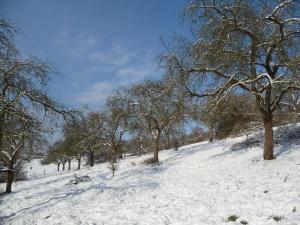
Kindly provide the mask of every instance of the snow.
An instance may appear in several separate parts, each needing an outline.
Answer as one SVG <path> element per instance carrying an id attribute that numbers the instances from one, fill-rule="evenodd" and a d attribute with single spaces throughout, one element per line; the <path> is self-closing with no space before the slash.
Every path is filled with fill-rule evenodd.
<path id="1" fill-rule="evenodd" d="M 54 164 L 44 165 L 41 164 L 42 159 L 34 159 L 29 162 L 26 162 L 24 166 L 25 169 L 24 169 L 27 174 L 28 178 L 40 177 L 45 175 L 54 174 L 60 174 L 60 172 L 57 172 L 57 165 Z M 71 161 L 71 169 L 73 170 L 77 168 L 77 164 L 76 160 L 72 160 L 74 161 Z M 85 161 L 83 158 L 82 162 L 82 166 L 84 166 Z M 67 169 L 68 167 L 68 163 L 66 163 L 65 168 Z M 60 165 L 60 170 L 62 169 L 62 165 Z"/>
<path id="2" fill-rule="evenodd" d="M 230 138 L 212 143 L 204 142 L 182 147 L 177 151 L 172 150 L 160 151 L 160 165 L 146 165 L 141 163 L 150 155 L 139 157 L 129 157 L 121 161 L 115 176 L 111 178 L 111 173 L 108 169 L 108 164 L 98 164 L 92 168 L 86 167 L 79 171 L 73 171 L 43 176 L 31 180 L 14 183 L 12 194 L 0 196 L 0 224 L 26 225 L 67 224 L 75 225 L 80 224 L 131 225 L 135 224 L 150 225 L 150 224 L 203 225 L 241 224 L 242 219 L 252 225 L 269 225 L 273 224 L 300 225 L 300 143 L 276 145 L 277 160 L 267 161 L 262 160 L 262 149 L 259 145 L 234 151 L 230 148 L 243 140 L 247 137 Z M 76 184 L 67 185 L 70 180 L 74 178 L 74 172 L 78 177 L 88 175 L 90 180 Z M 235 222 L 227 222 L 228 217 L 234 215 L 239 216 Z M 281 221 L 276 222 L 272 217 L 284 217 Z"/>
<path id="3" fill-rule="evenodd" d="M 57 171 L 57 167 L 55 164 L 43 165 L 41 163 L 42 159 L 34 159 L 24 165 L 25 170 L 27 173 L 28 178 L 37 177 L 44 175 L 56 173 Z"/>

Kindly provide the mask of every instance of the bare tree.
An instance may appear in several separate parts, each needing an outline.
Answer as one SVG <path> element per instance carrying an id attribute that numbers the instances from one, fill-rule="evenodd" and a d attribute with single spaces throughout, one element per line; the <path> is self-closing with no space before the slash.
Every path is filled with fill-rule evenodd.
<path id="1" fill-rule="evenodd" d="M 82 154 L 83 153 L 85 152 L 89 154 L 89 158 L 90 166 L 94 166 L 95 156 L 95 152 L 101 145 L 101 138 L 98 138 L 103 136 L 103 128 L 104 124 L 103 113 L 101 112 L 91 112 L 80 120 L 75 127 L 75 129 L 77 129 L 78 138 L 80 141 L 78 144 L 81 149 Z"/>
<path id="2" fill-rule="evenodd" d="M 63 140 L 62 140 L 64 147 L 64 151 L 68 157 L 69 168 L 70 166 L 70 160 L 75 159 L 77 160 L 77 169 L 79 170 L 81 167 L 81 161 L 82 157 L 87 151 L 87 146 L 84 145 L 88 143 L 86 142 L 81 142 L 90 134 L 91 136 L 91 133 L 85 133 L 88 131 L 85 126 L 87 125 L 81 123 L 85 123 L 85 120 L 83 120 L 77 119 L 70 122 L 66 122 L 64 126 L 63 133 Z M 94 164 L 94 162 L 91 163 Z"/>
<path id="3" fill-rule="evenodd" d="M 186 42 L 183 53 L 175 52 L 167 56 L 167 65 L 170 73 L 177 77 L 185 85 L 185 92 L 196 97 L 202 97 L 213 96 L 217 105 L 230 91 L 246 91 L 255 96 L 257 105 L 264 123 L 265 137 L 263 158 L 268 161 L 275 158 L 273 154 L 273 117 L 286 95 L 300 92 L 300 81 L 299 72 L 300 68 L 299 43 L 300 25 L 299 10 L 299 1 L 293 0 L 275 1 L 259 1 L 237 0 L 233 1 L 227 0 L 195 0 L 190 2 L 184 10 L 186 18 L 190 19 L 195 39 L 192 43 Z"/>
<path id="4" fill-rule="evenodd" d="M 0 161 L 4 164 L 5 168 L 0 172 L 7 172 L 7 179 L 6 192 L 9 193 L 11 192 L 12 185 L 15 176 L 15 172 L 20 166 L 22 161 L 26 155 L 32 153 L 31 146 L 34 141 L 38 140 L 40 134 L 38 129 L 40 124 L 36 122 L 33 118 L 26 118 L 27 122 L 25 123 L 19 120 L 10 117 L 6 117 L 4 126 L 6 131 L 3 137 L 3 142 L 2 147 L 0 153 Z"/>
<path id="5" fill-rule="evenodd" d="M 14 180 L 14 177 L 15 171 L 19 166 L 22 160 L 21 151 L 23 147 L 24 149 L 25 139 L 25 134 L 22 132 L 17 134 L 9 136 L 5 139 L 5 143 L 6 147 L 0 152 L 2 162 L 3 162 L 6 167 L 2 172 L 6 171 L 7 173 L 7 177 L 6 192 L 9 193 L 11 192 L 12 184 Z"/>
<path id="6" fill-rule="evenodd" d="M 160 148 L 160 139 L 163 131 L 172 123 L 181 120 L 183 115 L 183 102 L 181 97 L 177 96 L 172 85 L 172 81 L 167 82 L 157 81 L 146 81 L 143 83 L 139 84 L 132 87 L 130 91 L 131 100 L 131 104 L 135 109 L 135 115 L 138 119 L 139 122 L 151 134 L 154 147 L 154 152 L 153 163 L 158 162 L 159 160 L 158 155 Z"/>
<path id="7" fill-rule="evenodd" d="M 62 163 L 62 155 L 59 147 L 60 143 L 59 141 L 57 142 L 56 142 L 48 148 L 47 154 L 46 157 L 43 158 L 42 164 L 50 164 L 52 163 L 56 165 L 57 167 L 57 171 L 60 171 L 60 166 Z"/>
<path id="8" fill-rule="evenodd" d="M 132 117 L 131 112 L 130 106 L 123 96 L 119 95 L 115 95 L 117 96 L 112 96 L 107 99 L 106 106 L 106 110 L 103 114 L 104 125 L 103 128 L 103 136 L 99 138 L 103 144 L 110 147 L 111 151 L 111 160 L 114 162 L 118 160 L 122 156 L 122 152 L 121 147 L 123 138 L 126 133 L 132 129 L 130 119 Z"/>
<path id="9" fill-rule="evenodd" d="M 13 121 L 13 125 L 18 126 L 26 127 L 26 129 L 36 132 L 49 132 L 50 130 L 45 126 L 45 122 L 58 117 L 59 116 L 66 118 L 73 115 L 64 105 L 52 99 L 47 92 L 47 85 L 53 71 L 52 66 L 39 60 L 39 59 L 32 57 L 24 59 L 20 56 L 14 44 L 14 36 L 18 31 L 6 19 L 1 19 L 0 22 L 0 83 L 0 152 L 6 152 L 3 143 L 9 141 L 9 147 L 18 149 L 18 156 L 23 156 L 19 151 L 23 150 L 23 141 L 15 141 L 15 134 L 12 134 L 9 128 L 12 126 L 7 126 L 7 121 Z M 0 156 L 2 160 L 6 160 L 5 157 L 6 154 Z"/>

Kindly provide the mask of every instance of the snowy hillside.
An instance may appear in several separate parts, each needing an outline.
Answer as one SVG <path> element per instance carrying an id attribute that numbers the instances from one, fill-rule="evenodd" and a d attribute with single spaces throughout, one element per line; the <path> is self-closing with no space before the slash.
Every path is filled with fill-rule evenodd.
<path id="1" fill-rule="evenodd" d="M 250 148 L 236 148 L 238 142 L 242 141 L 247 137 L 240 137 L 209 143 L 205 142 L 182 147 L 177 152 L 173 150 L 163 151 L 160 154 L 161 165 L 145 165 L 141 163 L 148 156 L 129 158 L 122 161 L 116 175 L 112 178 L 106 164 L 101 164 L 91 168 L 86 168 L 75 172 L 77 176 L 88 175 L 91 180 L 74 185 L 66 185 L 74 176 L 74 171 L 37 178 L 27 181 L 14 183 L 12 194 L 0 197 L 0 224 L 26 225 L 43 224 L 83 224 L 128 225 L 139 224 L 151 225 L 156 224 L 201 225 L 239 224 L 262 225 L 275 224 L 300 225 L 300 146 L 298 142 L 279 144 L 276 147 L 277 160 L 267 161 L 262 160 L 262 149 L 258 146 Z"/>
<path id="2" fill-rule="evenodd" d="M 61 172 L 57 172 L 57 166 L 53 164 L 46 165 L 42 165 L 41 163 L 42 159 L 35 159 L 28 162 L 26 162 L 24 166 L 24 170 L 27 174 L 27 177 L 30 178 L 40 177 L 45 175 L 49 175 L 58 173 L 62 173 Z M 73 170 L 77 168 L 77 162 L 73 161 L 71 163 L 71 169 L 73 169 Z M 85 160 L 84 158 L 83 161 L 83 165 L 84 167 Z M 66 165 L 66 169 L 68 167 L 67 163 Z M 61 167 L 60 169 L 62 169 Z"/>

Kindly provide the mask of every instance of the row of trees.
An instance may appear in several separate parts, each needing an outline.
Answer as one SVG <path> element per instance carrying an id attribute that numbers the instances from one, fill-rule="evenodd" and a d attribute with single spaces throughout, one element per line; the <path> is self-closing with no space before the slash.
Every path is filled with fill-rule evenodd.
<path id="1" fill-rule="evenodd" d="M 108 98 L 103 111 L 91 112 L 74 122 L 65 124 L 64 131 L 64 136 L 62 140 L 55 144 L 54 149 L 49 151 L 48 158 L 49 162 L 55 162 L 58 166 L 69 158 L 78 159 L 78 169 L 80 168 L 81 156 L 88 153 L 91 166 L 94 165 L 95 152 L 101 151 L 105 159 L 113 163 L 117 163 L 120 158 L 123 157 L 124 151 L 131 136 L 138 140 L 136 143 L 140 146 L 135 146 L 140 153 L 144 152 L 144 147 L 145 139 L 150 138 L 153 145 L 154 154 L 152 162 L 158 162 L 159 158 L 158 154 L 160 150 L 161 138 L 164 135 L 167 139 L 167 146 L 170 145 L 170 137 L 172 129 L 175 130 L 178 125 L 183 122 L 184 112 L 184 106 L 183 95 L 175 91 L 172 82 L 152 81 L 146 81 L 130 88 L 119 90 L 117 94 Z"/>
<path id="2" fill-rule="evenodd" d="M 159 81 L 145 81 L 128 88 L 119 89 L 114 96 L 109 97 L 102 111 L 89 112 L 76 117 L 61 104 L 53 100 L 45 90 L 48 81 L 53 71 L 49 65 L 35 58 L 22 58 L 15 47 L 13 39 L 18 30 L 4 19 L 0 20 L 0 150 L 0 158 L 8 175 L 7 192 L 10 192 L 14 169 L 24 157 L 41 139 L 41 134 L 48 131 L 45 121 L 56 119 L 60 114 L 65 118 L 71 115 L 72 120 L 65 122 L 62 139 L 51 147 L 46 162 L 55 162 L 59 167 L 76 158 L 80 169 L 82 155 L 87 154 L 93 167 L 96 152 L 101 151 L 109 161 L 113 172 L 117 167 L 118 161 L 130 144 L 136 143 L 135 151 L 144 152 L 145 143 L 151 143 L 153 152 L 152 164 L 158 162 L 161 143 L 166 140 L 168 148 L 173 143 L 178 147 L 178 140 L 183 137 L 182 128 L 188 119 L 200 122 L 208 128 L 209 134 L 200 134 L 213 140 L 215 136 L 221 138 L 238 131 L 247 129 L 259 120 L 264 124 L 265 136 L 263 158 L 267 160 L 274 159 L 273 148 L 273 131 L 274 119 L 279 115 L 289 115 L 293 112 L 299 112 L 300 70 L 299 42 L 300 28 L 299 9 L 299 1 L 295 0 L 270 1 L 228 0 L 193 0 L 188 3 L 183 12 L 183 16 L 189 23 L 192 33 L 189 38 L 179 37 L 167 45 L 167 52 L 160 58 L 165 71 L 165 77 Z"/>
<path id="3" fill-rule="evenodd" d="M 188 3 L 184 10 L 184 18 L 188 20 L 192 31 L 192 38 L 188 39 L 182 37 L 177 39 L 167 46 L 167 53 L 162 55 L 161 60 L 166 72 L 164 79 L 160 81 L 145 81 L 130 88 L 119 90 L 117 95 L 109 97 L 104 111 L 91 113 L 76 123 L 75 128 L 70 130 L 65 129 L 64 143 L 72 139 L 73 150 L 78 149 L 74 155 L 89 152 L 92 166 L 95 148 L 104 150 L 114 164 L 122 154 L 129 137 L 134 137 L 138 139 L 136 148 L 143 152 L 144 139 L 150 138 L 154 154 L 151 162 L 158 162 L 162 135 L 170 144 L 172 136 L 174 144 L 180 137 L 178 133 L 188 118 L 203 124 L 208 128 L 208 133 L 202 136 L 208 136 L 211 142 L 215 137 L 222 138 L 234 133 L 244 131 L 262 122 L 265 130 L 265 140 L 263 158 L 267 160 L 274 159 L 273 148 L 273 131 L 274 119 L 290 118 L 292 112 L 299 112 L 300 69 L 299 42 L 300 29 L 299 8 L 299 1 L 294 0 L 274 1 L 265 2 L 261 1 L 235 0 L 193 0 Z M 66 127 L 75 126 L 66 124 Z"/>

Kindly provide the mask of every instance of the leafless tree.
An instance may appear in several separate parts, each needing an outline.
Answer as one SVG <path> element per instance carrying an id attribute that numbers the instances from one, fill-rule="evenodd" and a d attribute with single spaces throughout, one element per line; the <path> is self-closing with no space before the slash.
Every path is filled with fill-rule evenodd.
<path id="1" fill-rule="evenodd" d="M 298 93 L 300 89 L 300 81 L 299 72 L 300 68 L 299 43 L 300 28 L 299 7 L 299 1 L 295 0 L 271 1 L 260 1 L 238 0 L 192 0 L 184 10 L 184 16 L 190 20 L 195 41 L 185 41 L 185 48 L 167 55 L 167 65 L 170 73 L 177 77 L 185 87 L 185 92 L 200 98 L 209 96 L 213 97 L 217 105 L 230 91 L 246 91 L 255 96 L 257 105 L 264 123 L 265 137 L 263 157 L 266 161 L 274 159 L 273 150 L 273 118 L 274 114 L 281 104 L 291 102 L 284 102 L 285 96 Z"/>
<path id="2" fill-rule="evenodd" d="M 39 131 L 40 124 L 33 119 L 35 118 L 26 117 L 27 121 L 25 124 L 21 119 L 21 121 L 11 117 L 6 117 L 4 126 L 6 131 L 2 141 L 3 141 L 2 147 L 0 151 L 0 159 L 2 163 L 5 167 L 1 172 L 7 172 L 7 181 L 6 192 L 9 193 L 11 192 L 12 184 L 14 180 L 15 172 L 18 169 L 25 157 L 32 153 L 31 147 L 33 146 L 33 142 L 37 141 L 40 135 Z"/>
<path id="3" fill-rule="evenodd" d="M 57 171 L 60 171 L 60 166 L 62 163 L 62 159 L 61 148 L 59 147 L 61 143 L 59 142 L 61 141 L 57 141 L 48 148 L 46 157 L 43 158 L 42 163 L 43 164 L 50 164 L 52 163 L 56 165 L 57 167 Z"/>
<path id="4" fill-rule="evenodd" d="M 172 81 L 167 82 L 159 81 L 146 81 L 132 87 L 130 91 L 131 100 L 131 104 L 135 109 L 135 115 L 138 119 L 138 121 L 151 134 L 154 147 L 154 152 L 153 163 L 158 162 L 159 160 L 158 155 L 160 148 L 160 139 L 163 131 L 172 123 L 181 120 L 183 115 L 183 103 L 182 98 L 176 94 L 172 85 Z"/>
<path id="5" fill-rule="evenodd" d="M 115 95 L 117 96 L 112 96 L 107 99 L 106 108 L 105 112 L 103 114 L 104 126 L 103 133 L 104 135 L 100 138 L 103 144 L 107 146 L 112 150 L 111 155 L 111 160 L 114 162 L 118 160 L 121 157 L 122 153 L 121 147 L 123 138 L 126 133 L 132 129 L 131 125 L 130 120 L 132 116 L 130 106 L 123 96 L 119 95 Z"/>
<path id="6" fill-rule="evenodd" d="M 74 134 L 78 137 L 75 138 L 79 140 L 78 145 L 79 149 L 78 150 L 81 156 L 84 153 L 88 153 L 89 154 L 89 158 L 90 166 L 94 166 L 95 157 L 95 153 L 96 149 L 98 149 L 101 144 L 102 139 L 101 138 L 103 135 L 104 117 L 102 112 L 91 112 L 87 115 L 81 118 L 81 120 L 77 122 L 76 126 L 74 127 L 76 130 L 73 129 L 73 136 Z"/>
<path id="7" fill-rule="evenodd" d="M 23 141 L 20 141 L 22 135 L 15 141 L 15 134 L 11 134 L 9 128 L 12 125 L 17 127 L 21 125 L 27 129 L 36 132 L 49 132 L 44 122 L 62 116 L 66 118 L 73 115 L 64 105 L 52 99 L 47 92 L 47 85 L 53 71 L 52 66 L 36 58 L 32 57 L 24 59 L 20 56 L 14 44 L 14 36 L 18 30 L 11 23 L 4 19 L 0 19 L 0 100 L 0 152 L 6 152 L 4 148 L 7 148 L 2 144 L 7 144 L 8 140 L 10 148 L 15 148 L 21 151 L 23 148 Z M 14 122 L 8 126 L 8 121 Z M 5 154 L 0 158 L 5 160 Z M 20 152 L 18 156 L 22 155 Z"/>
<path id="8" fill-rule="evenodd" d="M 5 146 L 3 150 L 2 150 L 0 154 L 1 160 L 4 164 L 6 168 L 1 172 L 7 172 L 7 177 L 6 192 L 9 193 L 11 192 L 12 185 L 14 178 L 15 171 L 19 166 L 22 160 L 21 150 L 24 148 L 25 142 L 25 134 L 22 132 L 16 134 L 5 137 L 5 142 L 4 140 Z"/>
<path id="9" fill-rule="evenodd" d="M 87 124 L 89 119 L 80 117 L 75 120 L 70 121 L 72 122 L 67 122 L 64 124 L 63 133 L 63 138 L 62 140 L 65 154 L 68 156 L 68 161 L 70 165 L 70 160 L 75 159 L 77 160 L 77 169 L 79 170 L 81 167 L 81 161 L 84 154 L 87 153 L 94 154 L 94 152 L 89 152 L 88 149 L 92 149 L 92 147 L 89 148 L 88 145 L 92 145 L 92 143 L 88 140 L 87 139 L 90 135 L 94 135 L 91 130 L 93 127 L 97 126 L 97 123 L 94 124 L 92 123 Z M 95 162 L 90 160 L 90 162 L 93 167 L 94 163 Z M 91 157 L 89 158 L 95 158 L 93 157 L 95 156 Z"/>

